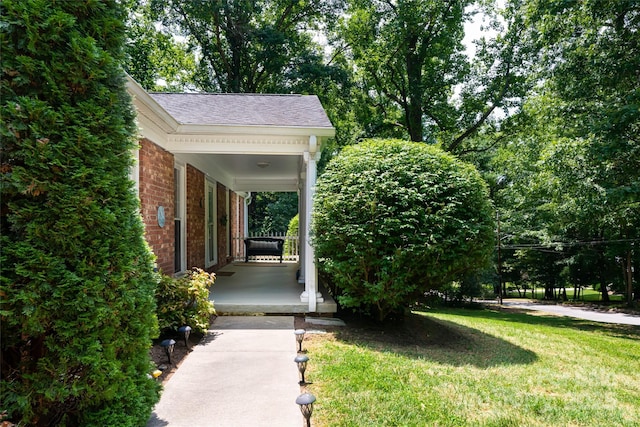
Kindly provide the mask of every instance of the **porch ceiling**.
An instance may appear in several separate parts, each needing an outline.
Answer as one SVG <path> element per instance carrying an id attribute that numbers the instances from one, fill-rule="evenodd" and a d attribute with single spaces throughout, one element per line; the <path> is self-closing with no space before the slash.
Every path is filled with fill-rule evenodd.
<path id="1" fill-rule="evenodd" d="M 285 191 L 297 191 L 302 161 L 301 156 L 289 155 L 243 154 L 188 154 L 177 155 L 177 158 L 189 163 L 206 173 L 208 177 L 222 183 L 233 191 L 240 192 Z"/>

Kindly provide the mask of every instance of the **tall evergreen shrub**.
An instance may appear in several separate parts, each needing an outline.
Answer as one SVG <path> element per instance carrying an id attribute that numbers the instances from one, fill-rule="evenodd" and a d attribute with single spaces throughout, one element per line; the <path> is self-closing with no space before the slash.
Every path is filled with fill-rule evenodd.
<path id="1" fill-rule="evenodd" d="M 158 386 L 148 375 L 150 368 L 149 349 L 153 333 L 157 333 L 154 296 L 157 280 L 152 268 L 153 256 L 144 240 L 137 198 L 128 175 L 136 142 L 133 105 L 125 89 L 124 73 L 121 68 L 125 10 L 119 1 L 4 0 L 0 3 L 2 72 L 1 177 L 1 354 L 0 411 L 7 411 L 6 418 L 21 425 L 114 426 L 144 425 L 158 396 Z"/>
<path id="2" fill-rule="evenodd" d="M 340 293 L 337 297 L 342 306 L 368 311 L 381 321 L 422 293 L 459 279 L 485 265 L 493 249 L 494 223 L 486 185 L 476 169 L 435 147 L 424 144 L 392 140 L 373 140 L 347 147 L 330 162 L 317 183 L 312 230 L 319 268 L 330 276 Z"/>

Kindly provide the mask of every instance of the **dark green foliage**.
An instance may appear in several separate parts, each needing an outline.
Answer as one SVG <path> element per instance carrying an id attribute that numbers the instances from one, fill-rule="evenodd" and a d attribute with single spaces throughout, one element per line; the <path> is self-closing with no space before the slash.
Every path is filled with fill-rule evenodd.
<path id="1" fill-rule="evenodd" d="M 441 286 L 485 265 L 493 247 L 494 223 L 486 185 L 474 167 L 459 161 L 454 157 L 433 146 L 394 140 L 388 141 L 371 140 L 347 148 L 329 163 L 325 172 L 318 181 L 316 197 L 314 201 L 313 236 L 320 269 L 329 274 L 342 293 L 338 297 L 342 306 L 372 309 L 380 320 L 409 301 L 412 296 Z"/>
<path id="2" fill-rule="evenodd" d="M 2 98 L 1 109 L 2 165 L 1 235 L 2 365 L 0 392 L 1 409 L 7 411 L 9 419 L 22 425 L 144 426 L 158 397 L 158 385 L 148 377 L 151 366 L 148 354 L 152 336 L 157 332 L 154 296 L 157 279 L 153 272 L 153 256 L 145 242 L 137 198 L 128 175 L 136 142 L 134 114 L 125 86 L 124 75 L 118 63 L 121 59 L 124 10 L 114 1 L 90 1 L 8 0 L 1 3 Z"/>
<path id="3" fill-rule="evenodd" d="M 312 82 L 325 73 L 333 73 L 333 67 L 323 64 L 321 50 L 313 40 L 312 32 L 321 26 L 331 26 L 335 23 L 341 1 L 337 0 L 309 1 L 237 0 L 214 1 L 201 0 L 151 0 L 149 10 L 145 12 L 151 20 L 162 22 L 161 31 L 185 36 L 186 46 L 197 60 L 193 78 L 195 86 L 208 92 L 253 93 L 288 93 L 293 86 Z"/>
<path id="4" fill-rule="evenodd" d="M 132 5 L 127 26 L 127 41 L 125 49 L 126 57 L 124 64 L 127 73 L 135 79 L 145 90 L 152 91 L 175 92 L 193 89 L 193 82 L 196 73 L 194 56 L 185 43 L 175 39 L 172 35 L 157 31 L 155 23 L 149 19 L 149 3 L 140 4 L 139 0 L 128 0 L 138 5 Z"/>
<path id="5" fill-rule="evenodd" d="M 249 232 L 253 235 L 269 235 L 275 233 L 282 233 L 286 232 L 290 220 L 298 211 L 298 197 L 297 193 L 289 192 L 263 192 L 254 194 L 252 198 L 252 202 L 249 206 Z"/>
<path id="6" fill-rule="evenodd" d="M 211 317 L 215 312 L 213 302 L 209 300 L 209 291 L 215 280 L 215 274 L 206 272 L 198 268 L 190 269 L 185 276 L 180 278 L 174 278 L 167 276 L 163 276 L 158 287 L 156 296 L 158 321 L 161 331 L 170 330 L 175 331 L 183 325 L 188 325 L 196 332 L 205 333 L 209 328 L 211 321 Z"/>
<path id="7" fill-rule="evenodd" d="M 500 9 L 491 2 L 474 2 L 467 0 L 409 0 L 394 2 L 379 0 L 347 0 L 346 12 L 336 29 L 336 34 L 329 38 L 336 49 L 348 52 L 349 62 L 361 94 L 352 107 L 364 135 L 376 137 L 405 137 L 415 141 L 439 142 L 450 152 L 463 153 L 482 148 L 477 141 L 468 142 L 473 136 L 495 133 L 503 117 L 511 115 L 517 108 L 527 89 L 528 59 L 531 52 L 523 46 L 523 22 L 519 2 L 506 2 Z M 465 24 L 473 14 L 473 10 L 483 10 L 484 25 L 500 31 L 500 35 L 476 42 L 474 58 L 470 58 L 464 53 Z"/>

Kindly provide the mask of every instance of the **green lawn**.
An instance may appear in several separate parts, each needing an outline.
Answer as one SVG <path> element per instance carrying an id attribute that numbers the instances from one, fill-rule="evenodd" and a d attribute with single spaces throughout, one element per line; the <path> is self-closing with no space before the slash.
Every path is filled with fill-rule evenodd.
<path id="1" fill-rule="evenodd" d="M 401 332 L 349 328 L 333 334 L 311 335 L 304 342 L 310 358 L 307 380 L 313 382 L 309 389 L 317 398 L 313 419 L 313 426 L 614 426 L 640 426 L 640 328 L 600 324 L 578 320 L 532 314 L 461 309 L 432 311 L 411 315 L 410 323 L 414 336 Z"/>

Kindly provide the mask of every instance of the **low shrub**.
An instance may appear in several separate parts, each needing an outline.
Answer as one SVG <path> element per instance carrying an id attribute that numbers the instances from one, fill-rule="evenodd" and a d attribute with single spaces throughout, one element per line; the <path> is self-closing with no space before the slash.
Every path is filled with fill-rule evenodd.
<path id="1" fill-rule="evenodd" d="M 209 327 L 211 315 L 215 314 L 214 302 L 209 300 L 209 288 L 215 283 L 215 274 L 206 272 L 198 267 L 186 272 L 185 276 L 178 278 L 163 275 L 157 289 L 156 298 L 158 323 L 162 331 L 175 330 L 184 325 L 189 325 L 194 332 L 205 333 Z"/>

